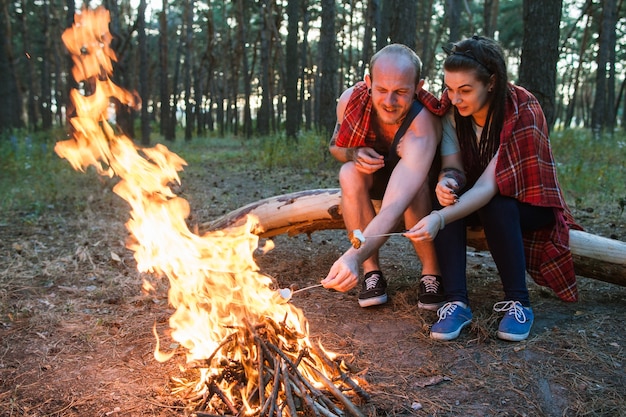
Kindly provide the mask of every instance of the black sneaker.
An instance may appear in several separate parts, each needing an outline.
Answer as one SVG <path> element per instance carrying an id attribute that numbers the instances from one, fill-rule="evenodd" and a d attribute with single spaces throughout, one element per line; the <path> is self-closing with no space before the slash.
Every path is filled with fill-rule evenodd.
<path id="1" fill-rule="evenodd" d="M 372 271 L 365 274 L 362 284 L 362 289 L 359 295 L 358 300 L 360 307 L 366 307 L 380 305 L 386 303 L 388 298 L 386 293 L 387 283 L 381 271 Z"/>
<path id="2" fill-rule="evenodd" d="M 424 274 L 420 279 L 418 295 L 418 308 L 435 311 L 445 304 L 445 296 L 440 275 Z"/>

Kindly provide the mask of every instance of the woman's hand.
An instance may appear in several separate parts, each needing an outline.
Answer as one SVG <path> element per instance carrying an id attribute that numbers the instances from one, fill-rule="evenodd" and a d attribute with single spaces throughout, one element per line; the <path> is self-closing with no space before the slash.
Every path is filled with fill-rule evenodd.
<path id="1" fill-rule="evenodd" d="M 422 219 L 403 235 L 415 242 L 428 241 L 434 240 L 438 233 L 441 227 L 442 221 L 441 222 L 442 216 L 438 212 L 434 212 L 422 218 Z"/>
<path id="2" fill-rule="evenodd" d="M 451 205 L 457 202 L 459 198 L 456 193 L 459 187 L 456 180 L 452 178 L 448 177 L 443 177 L 437 184 L 435 190 L 436 195 L 438 200 L 440 204 L 444 207 Z"/>

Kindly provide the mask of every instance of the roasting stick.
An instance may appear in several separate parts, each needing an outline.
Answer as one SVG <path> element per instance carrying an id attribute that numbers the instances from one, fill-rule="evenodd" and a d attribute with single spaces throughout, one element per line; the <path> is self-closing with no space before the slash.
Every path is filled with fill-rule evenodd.
<path id="1" fill-rule="evenodd" d="M 280 297 L 287 301 L 288 301 L 292 298 L 294 294 L 311 289 L 322 286 L 321 282 L 320 284 L 317 284 L 305 287 L 300 289 L 294 290 L 290 288 L 283 288 L 279 290 Z"/>
<path id="2" fill-rule="evenodd" d="M 398 235 L 403 235 L 407 231 L 401 232 L 395 232 L 389 233 L 379 234 L 364 236 L 360 229 L 356 229 L 348 234 L 349 239 L 352 245 L 355 249 L 359 249 L 365 241 L 367 239 L 365 238 L 384 237 Z"/>

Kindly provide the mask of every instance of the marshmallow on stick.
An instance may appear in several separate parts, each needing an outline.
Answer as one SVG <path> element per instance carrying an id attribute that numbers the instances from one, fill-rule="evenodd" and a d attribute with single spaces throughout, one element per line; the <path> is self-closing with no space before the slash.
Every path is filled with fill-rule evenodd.
<path id="1" fill-rule="evenodd" d="M 361 230 L 360 229 L 356 229 L 349 233 L 349 238 L 352 245 L 355 249 L 359 249 L 364 242 L 365 242 L 365 238 Z"/>

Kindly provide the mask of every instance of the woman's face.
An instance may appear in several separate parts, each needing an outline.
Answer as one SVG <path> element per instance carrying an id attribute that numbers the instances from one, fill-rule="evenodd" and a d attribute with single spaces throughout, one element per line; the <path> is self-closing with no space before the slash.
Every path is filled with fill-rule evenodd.
<path id="1" fill-rule="evenodd" d="M 472 116 L 476 124 L 483 127 L 486 119 L 491 99 L 490 91 L 493 87 L 493 81 L 486 85 L 477 78 L 473 70 L 452 72 L 446 70 L 444 73 L 444 83 L 448 90 L 448 95 L 452 103 L 457 109 L 460 115 L 465 117 Z"/>

